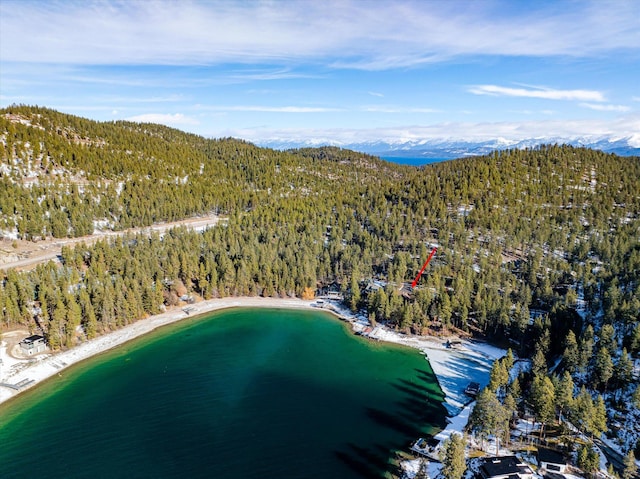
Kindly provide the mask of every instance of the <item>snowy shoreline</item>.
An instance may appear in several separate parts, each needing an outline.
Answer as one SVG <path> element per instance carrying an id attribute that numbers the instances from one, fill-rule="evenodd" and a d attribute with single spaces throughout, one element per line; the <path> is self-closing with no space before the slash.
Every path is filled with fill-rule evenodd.
<path id="1" fill-rule="evenodd" d="M 253 307 L 299 309 L 310 309 L 329 312 L 350 323 L 354 332 L 361 332 L 367 325 L 364 320 L 353 315 L 350 311 L 332 303 L 325 303 L 320 308 L 316 302 L 292 298 L 232 297 L 202 301 L 188 306 L 188 314 L 181 308 L 176 308 L 161 314 L 139 320 L 123 328 L 85 342 L 67 351 L 43 355 L 27 360 L 17 360 L 9 356 L 3 342 L 0 348 L 0 383 L 16 384 L 29 381 L 30 385 L 18 391 L 5 387 L 0 387 L 0 404 L 51 377 L 62 372 L 67 367 L 123 344 L 163 326 L 188 318 L 223 309 L 239 307 Z M 469 400 L 464 395 L 464 390 L 470 381 L 479 382 L 483 387 L 488 381 L 490 368 L 494 360 L 504 354 L 503 350 L 486 344 L 456 339 L 455 347 L 447 347 L 445 338 L 407 336 L 378 325 L 368 336 L 377 340 L 404 345 L 418 349 L 426 356 L 445 396 L 445 403 L 450 417 L 455 416 Z"/>
<path id="2" fill-rule="evenodd" d="M 239 307 L 252 307 L 298 309 L 311 309 L 312 302 L 293 298 L 231 297 L 203 301 L 190 305 L 186 308 L 178 308 L 137 321 L 120 329 L 85 342 L 66 351 L 57 353 L 40 355 L 31 359 L 21 360 L 15 359 L 8 355 L 4 343 L 0 347 L 0 383 L 16 384 L 29 381 L 29 385 L 18 391 L 4 386 L 0 386 L 0 404 L 14 397 L 51 377 L 61 373 L 65 368 L 96 355 L 102 353 L 148 333 L 160 327 L 171 324 L 184 319 L 223 309 Z"/>

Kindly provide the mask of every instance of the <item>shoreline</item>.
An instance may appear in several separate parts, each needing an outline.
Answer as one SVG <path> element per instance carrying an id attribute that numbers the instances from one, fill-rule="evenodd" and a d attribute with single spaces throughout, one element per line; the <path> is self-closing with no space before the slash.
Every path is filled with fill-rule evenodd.
<path id="1" fill-rule="evenodd" d="M 7 354 L 4 344 L 0 348 L 0 383 L 17 384 L 28 381 L 28 385 L 17 390 L 0 385 L 0 405 L 59 373 L 68 367 L 79 362 L 107 351 L 147 334 L 159 328 L 185 319 L 197 317 L 214 311 L 238 307 L 247 307 L 297 309 L 316 309 L 311 307 L 312 302 L 294 298 L 231 297 L 200 301 L 186 306 L 176 307 L 168 311 L 136 321 L 122 328 L 84 342 L 66 351 L 39 355 L 31 359 L 14 359 Z M 189 312 L 184 312 L 187 307 Z"/>
<path id="2" fill-rule="evenodd" d="M 17 396 L 74 364 L 114 348 L 166 325 L 219 310 L 240 307 L 302 309 L 327 312 L 350 324 L 353 333 L 362 333 L 369 325 L 366 319 L 355 315 L 341 305 L 325 301 L 320 308 L 315 300 L 304 300 L 297 298 L 229 297 L 202 301 L 139 320 L 118 330 L 103 335 L 80 344 L 66 351 L 40 355 L 36 358 L 23 360 L 14 359 L 7 355 L 5 347 L 0 347 L 0 360 L 5 358 L 5 365 L 0 361 L 0 383 L 18 384 L 28 382 L 28 385 L 18 390 L 0 386 L 0 404 Z M 408 336 L 391 330 L 383 326 L 377 326 L 367 336 L 373 339 L 407 346 L 421 351 L 429 362 L 445 398 L 444 403 L 450 417 L 457 415 L 469 400 L 463 394 L 468 382 L 475 381 L 484 386 L 488 382 L 491 365 L 496 358 L 504 355 L 504 350 L 485 344 L 456 339 L 456 348 L 446 347 L 446 338 Z"/>

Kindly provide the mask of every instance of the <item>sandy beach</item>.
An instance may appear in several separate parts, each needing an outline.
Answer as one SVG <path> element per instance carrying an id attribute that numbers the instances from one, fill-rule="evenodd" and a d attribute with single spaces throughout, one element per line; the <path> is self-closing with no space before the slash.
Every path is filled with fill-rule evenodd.
<path id="1" fill-rule="evenodd" d="M 187 315 L 183 307 L 172 309 L 164 313 L 139 320 L 123 328 L 83 343 L 69 350 L 53 354 L 42 354 L 30 359 L 22 360 L 16 359 L 7 354 L 5 342 L 0 344 L 0 383 L 16 384 L 29 381 L 29 385 L 18 391 L 5 386 L 0 386 L 0 403 L 5 401 L 45 380 L 59 373 L 66 367 L 118 346 L 161 327 L 183 319 L 218 310 L 235 307 L 256 307 L 298 309 L 311 308 L 312 301 L 305 301 L 293 298 L 232 297 L 202 301 L 188 306 L 189 310 Z"/>
<path id="2" fill-rule="evenodd" d="M 0 383 L 16 384 L 29 382 L 28 386 L 19 391 L 0 385 L 0 404 L 18 394 L 59 373 L 68 366 L 118 346 L 167 324 L 217 310 L 236 307 L 255 307 L 317 310 L 315 302 L 292 298 L 231 297 L 202 301 L 188 306 L 188 315 L 183 308 L 176 308 L 161 314 L 140 320 L 121 329 L 83 343 L 67 351 L 54 354 L 43 354 L 31 359 L 21 360 L 8 356 L 5 342 L 0 344 Z M 446 339 L 439 338 L 407 336 L 378 325 L 369 336 L 377 340 L 406 345 L 420 350 L 426 355 L 446 397 L 446 406 L 450 416 L 456 416 L 468 401 L 463 392 L 470 380 L 478 382 L 483 386 L 488 382 L 490 368 L 493 360 L 504 355 L 504 351 L 486 344 L 456 340 L 455 347 L 447 347 Z M 361 331 L 368 325 L 364 318 L 355 316 L 347 309 L 339 305 L 325 302 L 320 310 L 330 312 L 351 323 L 354 332 Z"/>

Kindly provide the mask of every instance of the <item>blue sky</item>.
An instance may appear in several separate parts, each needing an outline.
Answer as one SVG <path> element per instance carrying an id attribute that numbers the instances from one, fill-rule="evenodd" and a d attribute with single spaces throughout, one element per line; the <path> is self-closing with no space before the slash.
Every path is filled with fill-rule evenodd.
<path id="1" fill-rule="evenodd" d="M 0 5 L 0 105 L 36 104 L 99 120 L 122 119 L 157 122 L 207 136 L 236 136 L 251 140 L 316 138 L 341 142 L 426 138 L 473 139 L 603 136 L 630 137 L 640 147 L 640 2 L 635 0 L 595 1 L 493 1 L 489 0 L 389 1 L 346 0 L 330 1 L 57 1 L 1 0 Z"/>

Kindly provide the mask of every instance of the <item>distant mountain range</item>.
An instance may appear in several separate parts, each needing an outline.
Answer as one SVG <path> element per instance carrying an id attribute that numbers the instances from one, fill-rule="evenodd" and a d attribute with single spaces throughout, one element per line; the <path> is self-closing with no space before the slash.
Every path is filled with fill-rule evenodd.
<path id="1" fill-rule="evenodd" d="M 488 154 L 496 150 L 533 148 L 542 144 L 568 144 L 574 146 L 585 147 L 622 156 L 640 156 L 640 134 L 625 138 L 591 138 L 587 137 L 579 138 L 535 138 L 520 140 L 507 140 L 502 138 L 486 141 L 477 141 L 449 139 L 429 139 L 386 141 L 371 141 L 348 143 L 326 139 L 312 139 L 301 141 L 280 139 L 257 141 L 257 145 L 280 150 L 308 147 L 335 146 L 371 154 L 382 157 L 388 157 L 436 159 L 449 159 Z"/>

